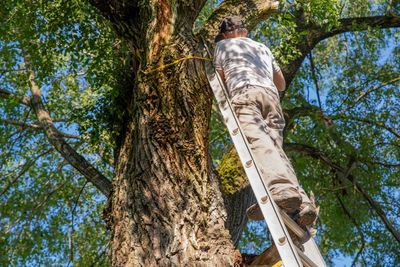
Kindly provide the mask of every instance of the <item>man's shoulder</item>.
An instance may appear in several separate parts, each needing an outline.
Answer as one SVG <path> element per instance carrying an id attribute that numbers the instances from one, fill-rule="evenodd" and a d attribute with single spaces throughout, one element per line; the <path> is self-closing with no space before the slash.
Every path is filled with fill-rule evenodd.
<path id="1" fill-rule="evenodd" d="M 270 50 L 264 43 L 257 41 L 256 41 L 250 38 L 247 38 L 242 41 L 246 42 L 249 45 L 258 49 L 260 49 L 270 51 Z"/>
<path id="2" fill-rule="evenodd" d="M 246 44 L 252 46 L 266 48 L 268 47 L 264 44 L 247 37 L 240 37 L 238 38 L 234 38 L 224 39 L 218 42 L 217 41 L 217 46 L 224 47 L 222 46 L 227 46 L 237 44 Z"/>

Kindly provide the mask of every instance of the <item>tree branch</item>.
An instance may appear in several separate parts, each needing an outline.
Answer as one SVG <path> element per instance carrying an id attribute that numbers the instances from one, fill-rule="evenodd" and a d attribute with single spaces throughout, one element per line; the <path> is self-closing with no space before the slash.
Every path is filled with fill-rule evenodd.
<path id="1" fill-rule="evenodd" d="M 0 88 L 0 98 L 7 99 L 15 100 L 16 101 L 21 104 L 28 106 L 32 105 L 31 104 L 31 98 L 26 96 L 19 96 L 7 90 L 3 89 Z"/>
<path id="2" fill-rule="evenodd" d="M 245 22 L 246 27 L 249 31 L 255 27 L 258 23 L 267 18 L 270 14 L 274 12 L 278 9 L 279 1 L 271 0 L 225 0 L 211 15 L 200 30 L 199 33 L 205 39 L 209 42 L 213 42 L 214 38 L 218 32 L 218 27 L 222 19 L 227 16 L 234 15 L 238 15 L 242 16 Z"/>
<path id="3" fill-rule="evenodd" d="M 22 130 L 26 129 L 39 130 L 43 130 L 40 124 L 38 123 L 26 123 L 24 122 L 11 120 L 5 119 L 0 118 L 0 122 L 4 123 L 5 124 L 13 125 L 18 127 Z M 81 137 L 76 135 L 60 132 L 59 132 L 64 138 L 81 139 Z"/>
<path id="4" fill-rule="evenodd" d="M 293 128 L 294 124 L 294 119 L 299 117 L 306 116 L 310 116 L 314 114 L 322 114 L 321 110 L 317 107 L 309 104 L 306 102 L 304 102 L 304 105 L 288 109 L 283 110 L 283 114 L 285 119 L 286 125 L 285 123 L 284 134 L 285 134 Z"/>
<path id="5" fill-rule="evenodd" d="M 372 16 L 370 17 L 343 18 L 339 20 L 340 25 L 331 29 L 330 31 L 326 31 L 319 37 L 320 41 L 329 37 L 339 34 L 347 32 L 363 31 L 367 30 L 372 27 L 380 29 L 389 28 L 393 28 L 400 27 L 400 18 L 395 16 Z"/>
<path id="6" fill-rule="evenodd" d="M 294 44 L 300 53 L 300 55 L 294 60 L 286 64 L 281 66 L 286 80 L 287 86 L 291 85 L 290 84 L 305 58 L 316 45 L 323 40 L 338 34 L 349 32 L 365 31 L 371 27 L 380 29 L 387 28 L 395 28 L 400 27 L 400 18 L 393 16 L 372 16 L 370 17 L 346 18 L 339 20 L 339 25 L 328 30 L 326 25 L 309 25 L 306 27 L 307 31 L 307 35 L 302 38 L 302 42 Z M 303 22 L 301 21 L 295 22 L 300 26 Z"/>
<path id="7" fill-rule="evenodd" d="M 400 243 L 400 234 L 394 227 L 386 216 L 379 204 L 375 201 L 373 199 L 358 181 L 356 181 L 355 176 L 351 175 L 349 169 L 355 165 L 351 164 L 350 168 L 346 169 L 337 164 L 333 162 L 322 152 L 315 148 L 308 145 L 302 144 L 298 144 L 291 143 L 284 145 L 287 150 L 296 152 L 304 154 L 321 161 L 330 167 L 333 171 L 337 173 L 339 178 L 344 182 L 351 182 L 367 201 L 372 209 L 376 212 L 378 216 L 382 221 L 385 226 L 395 239 Z"/>
<path id="8" fill-rule="evenodd" d="M 383 166 L 387 168 L 400 168 L 400 163 L 389 163 L 385 162 L 373 161 L 365 161 L 372 164 L 379 165 Z"/>
<path id="9" fill-rule="evenodd" d="M 391 133 L 398 138 L 400 138 L 400 133 L 396 132 L 396 130 L 392 127 L 387 126 L 385 123 L 381 123 L 372 121 L 368 119 L 364 118 L 350 117 L 339 116 L 338 117 L 334 117 L 330 118 L 333 120 L 337 120 L 342 119 L 356 121 L 362 122 L 375 126 L 380 127 L 386 130 Z"/>
<path id="10" fill-rule="evenodd" d="M 365 247 L 365 243 L 366 243 L 364 234 L 361 228 L 352 214 L 347 208 L 344 204 L 339 195 L 336 192 L 336 198 L 337 198 L 340 205 L 345 213 L 349 218 L 356 228 L 360 236 L 361 240 L 361 246 L 355 258 L 354 257 L 353 264 L 350 266 L 354 266 Z"/>
<path id="11" fill-rule="evenodd" d="M 29 81 L 31 86 L 32 98 L 32 106 L 38 118 L 39 122 L 49 141 L 60 154 L 76 169 L 89 181 L 107 197 L 109 197 L 111 192 L 111 182 L 96 169 L 83 157 L 74 150 L 64 139 L 62 135 L 56 128 L 41 99 L 41 91 L 35 80 L 35 76 L 33 71 L 29 69 Z"/>
<path id="12" fill-rule="evenodd" d="M 21 169 L 17 175 L 1 190 L 0 195 L 1 196 L 3 196 L 11 187 L 13 185 L 17 182 L 19 178 L 25 174 L 36 162 L 39 158 L 51 152 L 54 149 L 49 149 L 31 159 L 27 161 L 27 162 L 23 164 Z M 15 172 L 15 170 L 14 170 L 10 172 Z"/>
<path id="13" fill-rule="evenodd" d="M 358 97 L 357 97 L 353 103 L 346 108 L 341 111 L 341 113 L 344 113 L 358 104 L 363 98 L 367 96 L 371 93 L 382 88 L 383 87 L 387 85 L 396 83 L 396 82 L 400 81 L 400 77 L 397 77 L 389 81 L 381 83 L 380 85 L 369 89 L 366 92 L 362 91 Z"/>
<path id="14" fill-rule="evenodd" d="M 311 50 L 309 56 L 311 72 L 312 76 L 316 89 L 317 98 L 320 110 L 322 111 L 322 108 L 320 96 L 320 90 L 317 77 L 316 70 L 312 54 Z"/>
<path id="15" fill-rule="evenodd" d="M 17 126 L 20 128 L 24 129 L 28 128 L 36 130 L 40 130 L 41 128 L 42 127 L 38 124 L 34 123 L 27 123 L 19 121 L 10 120 L 8 119 L 4 119 L 0 118 L 0 122 L 1 122 L 5 124 Z"/>

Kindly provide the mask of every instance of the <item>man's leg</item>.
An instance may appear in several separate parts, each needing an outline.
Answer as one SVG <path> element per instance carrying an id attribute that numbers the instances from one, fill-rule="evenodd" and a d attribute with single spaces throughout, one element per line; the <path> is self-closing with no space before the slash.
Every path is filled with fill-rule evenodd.
<path id="1" fill-rule="evenodd" d="M 265 105 L 263 105 L 262 114 L 265 119 L 266 124 L 268 125 L 271 138 L 274 140 L 274 144 L 282 158 L 287 169 L 290 180 L 295 180 L 298 185 L 298 180 L 290 161 L 286 155 L 283 149 L 283 131 L 285 123 L 284 120 L 279 97 L 271 91 L 267 90 L 267 95 L 263 98 Z M 317 211 L 314 202 L 310 200 L 310 199 L 305 192 L 300 186 L 299 191 L 302 197 L 302 202 L 298 216 L 298 223 L 302 225 L 309 225 L 314 224 L 317 216 Z"/>
<path id="2" fill-rule="evenodd" d="M 273 196 L 276 203 L 287 212 L 290 213 L 300 210 L 300 203 L 309 203 L 310 201 L 304 190 L 300 188 L 298 181 L 291 164 L 284 152 L 282 148 L 282 132 L 285 124 L 279 102 L 279 97 L 267 89 L 259 87 L 250 87 L 239 90 L 232 98 L 232 104 L 247 138 L 251 146 L 253 154 L 255 158 L 257 166 L 261 169 L 263 176 L 265 182 Z"/>
<path id="3" fill-rule="evenodd" d="M 278 202 L 286 198 L 291 199 L 298 199 L 288 202 L 293 206 L 282 207 L 288 212 L 293 212 L 299 209 L 301 202 L 301 197 L 298 190 L 299 186 L 297 180 L 291 173 L 286 161 L 284 160 L 282 152 L 277 145 L 277 137 L 279 137 L 279 129 L 271 130 L 266 121 L 264 116 L 267 112 L 269 100 L 267 98 L 266 89 L 259 87 L 250 87 L 239 90 L 232 98 L 232 104 L 241 126 L 251 147 L 257 165 L 262 173 L 264 181 L 274 197 L 274 201 Z M 283 118 L 276 120 L 276 124 L 283 129 L 284 125 Z M 274 120 L 277 118 L 270 118 Z"/>
<path id="4" fill-rule="evenodd" d="M 266 129 L 274 143 L 275 148 L 279 154 L 284 165 L 287 177 L 296 184 L 300 193 L 302 197 L 302 203 L 310 203 L 310 199 L 305 192 L 300 186 L 296 175 L 292 165 L 289 159 L 285 153 L 283 149 L 283 132 L 285 125 L 285 123 L 279 97 L 270 90 L 266 88 L 266 93 L 262 97 L 263 104 L 263 108 L 261 109 L 262 115 L 267 126 Z"/>

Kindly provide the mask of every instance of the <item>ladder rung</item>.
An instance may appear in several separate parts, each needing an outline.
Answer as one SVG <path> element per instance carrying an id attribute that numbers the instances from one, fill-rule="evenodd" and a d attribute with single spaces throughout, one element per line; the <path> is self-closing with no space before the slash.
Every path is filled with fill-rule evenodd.
<path id="1" fill-rule="evenodd" d="M 301 259 L 303 264 L 304 264 L 304 267 L 320 267 L 314 263 L 310 258 L 305 255 L 303 251 L 298 248 L 297 247 L 297 252 Z"/>
<path id="2" fill-rule="evenodd" d="M 232 136 L 233 134 L 234 136 L 238 134 L 239 132 L 239 128 L 235 128 L 232 132 Z"/>
<path id="3" fill-rule="evenodd" d="M 281 211 L 280 212 L 281 216 L 285 224 L 298 238 L 301 243 L 304 243 L 308 241 L 311 237 L 311 236 L 308 232 L 308 231 L 303 230 L 297 223 L 288 216 L 285 212 Z"/>

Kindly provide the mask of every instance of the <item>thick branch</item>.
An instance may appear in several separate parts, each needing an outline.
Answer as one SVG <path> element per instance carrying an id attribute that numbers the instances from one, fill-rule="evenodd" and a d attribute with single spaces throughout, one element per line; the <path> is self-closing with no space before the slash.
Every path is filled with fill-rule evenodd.
<path id="1" fill-rule="evenodd" d="M 393 16 L 374 16 L 370 17 L 346 18 L 340 19 L 340 25 L 331 29 L 331 30 L 325 32 L 319 37 L 320 41 L 329 37 L 339 34 L 347 32 L 362 31 L 368 30 L 370 28 L 376 28 L 380 29 L 387 28 L 393 28 L 400 27 L 400 18 Z"/>
<path id="2" fill-rule="evenodd" d="M 89 181 L 107 197 L 111 194 L 111 182 L 96 169 L 83 157 L 74 150 L 64 139 L 61 133 L 56 128 L 41 99 L 41 91 L 35 80 L 34 72 L 30 70 L 29 81 L 31 86 L 32 98 L 32 106 L 38 118 L 40 124 L 48 138 L 49 141 L 60 154 L 76 169 Z"/>
<path id="3" fill-rule="evenodd" d="M 356 181 L 355 177 L 350 174 L 348 170 L 333 162 L 322 152 L 315 148 L 304 144 L 291 144 L 286 144 L 285 146 L 287 150 L 296 152 L 304 154 L 321 161 L 330 167 L 334 171 L 337 173 L 339 178 L 344 182 L 350 181 L 355 187 L 362 195 L 366 199 L 370 206 L 377 214 L 380 218 L 388 230 L 400 244 L 400 234 L 394 227 L 386 216 L 385 213 L 377 202 L 373 200 L 373 199 L 358 181 Z"/>
<path id="4" fill-rule="evenodd" d="M 317 25 L 308 25 L 308 34 L 300 40 L 303 42 L 295 44 L 295 47 L 299 50 L 300 54 L 296 59 L 289 63 L 281 66 L 288 86 L 295 76 L 304 59 L 319 42 L 335 35 L 347 32 L 365 31 L 372 27 L 381 29 L 386 28 L 393 28 L 400 27 L 400 18 L 393 16 L 374 16 L 370 17 L 348 18 L 341 19 L 339 25 L 327 31 L 325 24 L 321 26 Z M 303 22 L 297 21 L 299 25 Z"/>
<path id="5" fill-rule="evenodd" d="M 218 32 L 218 27 L 222 19 L 227 16 L 234 15 L 239 15 L 243 17 L 245 21 L 246 27 L 250 30 L 254 28 L 258 23 L 267 18 L 270 14 L 274 12 L 278 9 L 279 1 L 267 0 L 225 0 L 212 14 L 205 23 L 203 27 L 199 32 L 207 41 L 212 42 L 217 34 Z"/>

